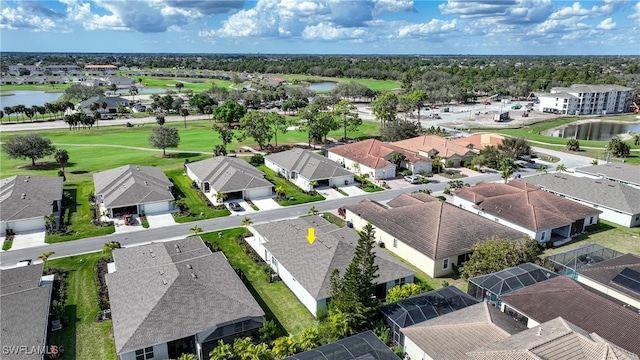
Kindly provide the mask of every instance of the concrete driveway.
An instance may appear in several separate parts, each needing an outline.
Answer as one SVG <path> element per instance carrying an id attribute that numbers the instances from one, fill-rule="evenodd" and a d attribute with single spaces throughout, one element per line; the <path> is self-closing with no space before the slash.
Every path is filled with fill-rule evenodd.
<path id="1" fill-rule="evenodd" d="M 31 231 L 29 232 L 24 232 L 15 234 L 12 246 L 10 250 L 16 250 L 37 247 L 45 244 L 45 231 Z M 0 237 L 0 242 L 4 242 L 5 236 Z"/>
<path id="2" fill-rule="evenodd" d="M 125 225 L 122 217 L 113 218 L 114 225 L 115 229 L 115 233 L 125 233 L 137 231 L 144 229 L 141 224 L 139 217 L 140 216 L 133 214 L 134 220 L 134 224 L 132 225 Z"/>
<path id="3" fill-rule="evenodd" d="M 316 191 L 320 194 L 325 197 L 326 200 L 331 200 L 345 198 L 343 197 L 346 197 L 336 190 L 330 187 L 319 187 L 321 188 L 316 188 Z"/>
<path id="4" fill-rule="evenodd" d="M 167 226 L 175 225 L 176 223 L 171 213 L 158 213 L 154 214 L 146 214 L 147 222 L 149 223 L 149 227 L 152 228 Z"/>
<path id="5" fill-rule="evenodd" d="M 272 198 L 274 197 L 264 197 L 266 198 L 254 199 L 250 200 L 258 207 L 260 211 L 278 209 L 282 207 Z"/>
<path id="6" fill-rule="evenodd" d="M 357 185 L 349 185 L 345 186 L 340 186 L 339 189 L 343 191 L 349 195 L 350 196 L 352 196 L 363 195 L 367 193 L 363 190 L 357 187 Z"/>

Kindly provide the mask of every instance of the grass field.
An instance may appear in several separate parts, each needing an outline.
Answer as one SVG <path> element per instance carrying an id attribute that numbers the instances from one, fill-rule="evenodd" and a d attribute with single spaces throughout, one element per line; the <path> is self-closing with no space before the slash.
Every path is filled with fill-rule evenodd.
<path id="1" fill-rule="evenodd" d="M 279 76 L 286 78 L 290 80 L 299 80 L 314 81 L 343 82 L 345 83 L 354 82 L 365 85 L 371 90 L 378 91 L 396 89 L 401 87 L 401 83 L 395 81 L 389 80 L 361 79 L 343 78 L 327 77 L 306 75 L 294 74 L 279 74 Z"/>
<path id="2" fill-rule="evenodd" d="M 233 267 L 242 271 L 250 283 L 248 287 L 267 315 L 267 320 L 273 319 L 275 323 L 280 325 L 288 334 L 296 335 L 309 328 L 313 327 L 315 322 L 312 316 L 289 289 L 281 281 L 273 283 L 267 282 L 267 276 L 261 267 L 256 264 L 245 254 L 235 241 L 235 236 L 245 233 L 246 229 L 242 228 L 221 231 L 223 235 L 220 239 L 218 233 L 211 233 L 199 234 L 204 240 L 218 245 Z"/>
<path id="3" fill-rule="evenodd" d="M 266 174 L 265 178 L 276 185 L 274 187 L 282 187 L 285 192 L 284 199 L 273 198 L 280 206 L 288 206 L 313 202 L 326 199 L 321 195 L 311 195 L 303 193 L 300 188 L 286 179 L 278 177 L 273 170 L 264 165 L 262 165 L 257 168 Z"/>
<path id="4" fill-rule="evenodd" d="M 541 257 L 544 257 L 566 251 L 584 244 L 591 243 L 596 243 L 623 253 L 632 253 L 640 256 L 640 228 L 628 228 L 609 222 L 603 220 L 599 220 L 600 229 L 585 235 L 580 235 L 576 237 L 569 243 L 559 247 L 545 250 Z"/>
<path id="5" fill-rule="evenodd" d="M 213 86 L 229 88 L 231 84 L 230 81 L 215 79 L 199 79 L 167 77 L 138 76 L 134 78 L 138 85 L 138 79 L 142 79 L 142 84 L 144 87 L 157 88 L 164 88 L 178 92 L 175 83 L 182 82 L 184 86 L 182 90 L 187 89 L 192 89 L 194 93 L 205 91 L 209 89 Z M 188 81 L 203 81 L 197 83 Z M 144 94 L 143 90 L 140 94 Z"/>
<path id="6" fill-rule="evenodd" d="M 179 196 L 186 199 L 190 214 L 188 215 L 182 215 L 174 214 L 174 220 L 179 223 L 182 223 L 226 216 L 232 214 L 228 208 L 217 210 L 209 208 L 200 198 L 198 194 L 199 190 L 191 188 L 192 181 L 188 176 L 184 175 L 182 169 L 177 170 L 171 170 L 166 172 L 167 176 L 174 181 L 174 185 L 177 187 Z"/>
<path id="7" fill-rule="evenodd" d="M 89 180 L 74 182 L 68 182 L 64 184 L 64 191 L 69 193 L 73 199 L 72 204 L 66 212 L 70 212 L 70 225 L 67 226 L 67 232 L 50 235 L 46 235 L 46 243 L 53 243 L 79 239 L 89 237 L 107 235 L 115 232 L 114 226 L 98 227 L 91 224 L 92 216 L 92 212 L 91 205 L 88 201 L 88 197 L 93 191 L 93 183 Z"/>
<path id="8" fill-rule="evenodd" d="M 89 254 L 50 260 L 47 265 L 52 268 L 64 268 L 67 272 L 67 299 L 64 316 L 70 320 L 69 324 L 64 326 L 62 330 L 51 333 L 50 344 L 60 345 L 64 346 L 65 351 L 62 359 L 101 359 L 105 360 L 116 359 L 114 340 L 111 332 L 113 323 L 109 320 L 97 323 L 93 320 L 101 312 L 97 304 L 97 290 L 94 279 L 94 268 L 96 263 L 105 256 L 101 253 Z"/>

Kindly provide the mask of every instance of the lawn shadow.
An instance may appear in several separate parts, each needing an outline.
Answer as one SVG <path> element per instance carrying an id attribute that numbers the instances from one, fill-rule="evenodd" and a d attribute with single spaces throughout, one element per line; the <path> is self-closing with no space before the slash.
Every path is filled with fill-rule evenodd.
<path id="1" fill-rule="evenodd" d="M 204 154 L 196 153 L 182 152 L 180 153 L 173 153 L 167 154 L 167 157 L 185 159 L 197 157 L 201 156 Z"/>
<path id="2" fill-rule="evenodd" d="M 266 314 L 266 320 L 269 321 L 269 320 L 273 321 L 278 330 L 278 337 L 289 335 L 286 330 L 273 313 L 269 307 L 264 301 L 260 295 L 255 289 L 251 283 L 244 274 L 241 269 L 237 269 L 236 271 L 241 279 L 252 295 Z"/>
<path id="3" fill-rule="evenodd" d="M 66 305 L 63 317 L 63 328 L 58 331 L 50 333 L 49 344 L 64 348 L 64 353 L 59 359 L 65 359 L 76 360 L 76 347 L 77 349 L 76 340 L 77 334 L 76 323 L 80 321 L 77 317 L 77 305 Z"/>
<path id="4" fill-rule="evenodd" d="M 36 162 L 35 165 L 29 164 L 19 165 L 18 167 L 19 169 L 28 170 L 54 170 L 61 169 L 60 164 L 59 164 L 55 162 Z"/>

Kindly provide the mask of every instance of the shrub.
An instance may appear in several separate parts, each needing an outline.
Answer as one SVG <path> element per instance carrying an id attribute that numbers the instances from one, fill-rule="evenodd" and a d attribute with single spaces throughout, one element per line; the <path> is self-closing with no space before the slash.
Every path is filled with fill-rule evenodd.
<path id="1" fill-rule="evenodd" d="M 262 154 L 255 154 L 251 156 L 249 161 L 251 165 L 258 166 L 264 164 L 264 158 Z"/>
<path id="2" fill-rule="evenodd" d="M 134 125 L 129 122 L 127 122 L 126 125 L 126 127 L 134 127 Z"/>
<path id="3" fill-rule="evenodd" d="M 410 170 L 408 169 L 406 169 L 402 171 L 402 175 L 404 176 L 408 176 L 413 175 L 413 172 Z"/>

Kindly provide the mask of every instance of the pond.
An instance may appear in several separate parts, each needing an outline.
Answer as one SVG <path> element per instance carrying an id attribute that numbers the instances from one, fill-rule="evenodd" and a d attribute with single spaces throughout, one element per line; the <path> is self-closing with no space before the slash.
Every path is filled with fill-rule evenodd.
<path id="1" fill-rule="evenodd" d="M 19 90 L 5 91 L 0 92 L 1 95 L 10 94 L 13 95 L 0 96 L 0 109 L 4 109 L 4 107 L 9 106 L 24 105 L 28 107 L 35 105 L 41 106 L 48 102 L 53 102 L 63 95 L 63 93 L 50 93 L 43 91 Z"/>
<path id="2" fill-rule="evenodd" d="M 613 137 L 631 132 L 634 133 L 640 132 L 640 123 L 611 122 L 599 121 L 598 122 L 578 123 L 574 123 L 561 127 L 550 129 L 547 133 L 548 135 L 557 137 L 584 140 L 591 140 L 608 141 Z"/>
<path id="3" fill-rule="evenodd" d="M 328 91 L 333 90 L 336 84 L 336 82 L 318 82 L 316 83 L 311 83 L 308 88 L 311 90 L 316 91 Z"/>

